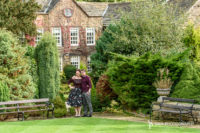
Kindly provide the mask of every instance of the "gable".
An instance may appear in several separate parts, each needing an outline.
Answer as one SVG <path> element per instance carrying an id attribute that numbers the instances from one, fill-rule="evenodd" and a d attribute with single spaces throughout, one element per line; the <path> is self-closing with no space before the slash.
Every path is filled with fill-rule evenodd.
<path id="1" fill-rule="evenodd" d="M 69 0 L 72 2 L 78 6 L 76 7 L 79 7 L 82 11 L 83 12 L 88 16 L 92 17 L 103 16 L 103 14 L 106 9 L 108 4 L 103 2 L 77 2 L 74 0 Z M 53 10 L 56 5 L 58 2 L 62 2 L 64 3 L 66 1 L 70 1 L 68 0 L 36 0 L 37 3 L 42 6 L 42 9 L 38 12 L 43 13 L 48 13 L 52 10 Z"/>

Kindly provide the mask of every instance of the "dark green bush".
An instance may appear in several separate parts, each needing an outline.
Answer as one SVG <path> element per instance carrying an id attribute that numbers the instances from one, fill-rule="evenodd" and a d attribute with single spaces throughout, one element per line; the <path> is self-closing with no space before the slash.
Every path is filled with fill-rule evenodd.
<path id="1" fill-rule="evenodd" d="M 172 61 L 172 59 L 165 59 L 161 57 L 163 56 L 157 55 L 145 54 L 145 55 L 137 58 L 135 57 L 125 57 L 120 55 L 114 55 L 114 60 L 108 64 L 108 69 L 106 73 L 107 76 L 108 74 L 110 85 L 111 83 L 111 87 L 118 96 L 118 99 L 125 108 L 132 109 L 144 108 L 149 108 L 151 103 L 156 100 L 158 96 L 156 90 L 157 89 L 152 86 L 152 84 L 157 76 L 157 72 L 160 68 L 164 68 L 167 67 L 170 71 L 169 75 L 174 82 L 178 81 L 182 71 L 182 64 L 177 61 Z"/>
<path id="2" fill-rule="evenodd" d="M 198 74 L 197 70 L 193 64 L 189 63 L 188 63 L 186 64 L 185 64 L 183 73 L 182 74 L 180 78 L 180 80 L 176 86 L 175 86 L 173 94 L 172 92 L 172 97 L 181 98 L 195 99 L 196 100 L 199 102 L 200 102 L 200 78 Z"/>
<path id="3" fill-rule="evenodd" d="M 102 105 L 98 96 L 95 88 L 92 82 L 92 86 L 93 86 L 91 90 L 91 100 L 93 108 L 93 111 L 96 112 L 101 112 L 102 108 Z"/>
<path id="4" fill-rule="evenodd" d="M 74 74 L 75 76 L 76 69 L 77 68 L 72 65 L 67 65 L 64 67 L 64 71 L 67 82 Z"/>
<path id="5" fill-rule="evenodd" d="M 65 102 L 60 96 L 56 96 L 56 97 L 53 101 L 55 109 L 54 111 L 55 115 L 55 117 L 62 117 L 66 116 L 66 112 L 67 114 L 66 109 Z"/>

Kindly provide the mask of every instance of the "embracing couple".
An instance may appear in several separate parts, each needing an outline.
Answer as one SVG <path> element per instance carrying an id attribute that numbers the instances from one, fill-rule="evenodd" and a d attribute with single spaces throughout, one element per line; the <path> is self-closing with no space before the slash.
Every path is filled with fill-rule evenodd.
<path id="1" fill-rule="evenodd" d="M 76 74 L 68 81 L 69 86 L 71 89 L 67 103 L 69 105 L 75 108 L 76 115 L 74 116 L 79 117 L 81 116 L 81 107 L 83 104 L 84 113 L 83 117 L 92 117 L 93 109 L 92 110 L 91 95 L 91 89 L 92 87 L 90 77 L 87 75 L 85 70 L 76 70 Z M 88 112 L 88 107 L 89 109 L 89 115 Z"/>

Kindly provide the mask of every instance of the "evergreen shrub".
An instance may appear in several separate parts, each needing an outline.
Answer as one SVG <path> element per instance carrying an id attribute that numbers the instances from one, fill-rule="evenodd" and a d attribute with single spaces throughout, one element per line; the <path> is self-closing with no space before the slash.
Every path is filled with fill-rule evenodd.
<path id="1" fill-rule="evenodd" d="M 74 76 L 76 72 L 76 67 L 75 67 L 72 65 L 65 65 L 63 71 L 64 69 L 65 76 L 67 81 L 71 78 L 73 77 L 71 76 Z"/>
<path id="2" fill-rule="evenodd" d="M 175 87 L 173 93 L 172 92 L 172 97 L 179 98 L 195 99 L 196 100 L 200 103 L 200 76 L 198 74 L 197 69 L 196 69 L 194 64 L 190 63 L 187 63 L 184 67 L 183 73 L 182 74 L 180 78 L 180 80 Z"/>
<path id="3" fill-rule="evenodd" d="M 156 100 L 158 96 L 156 90 L 156 88 L 152 85 L 155 80 L 157 76 L 157 73 L 160 68 L 168 68 L 170 72 L 169 77 L 176 83 L 179 79 L 180 76 L 182 72 L 183 67 L 182 64 L 177 61 L 172 61 L 172 59 L 165 59 L 160 55 L 152 55 L 148 53 L 140 57 L 127 57 L 120 55 L 118 55 L 114 54 L 114 59 L 108 65 L 108 69 L 106 73 L 106 74 L 109 78 L 109 81 L 114 92 L 118 95 L 118 99 L 122 105 L 126 108 L 131 109 L 136 109 L 140 108 L 149 109 L 150 106 L 152 102 Z"/>
<path id="4" fill-rule="evenodd" d="M 36 48 L 35 53 L 35 57 L 37 64 L 37 70 L 39 78 L 38 83 L 39 93 L 39 97 L 42 98 L 47 98 L 54 99 L 58 93 L 60 88 L 60 77 L 59 58 L 58 51 L 55 38 L 54 39 L 50 33 L 45 33 Z"/>

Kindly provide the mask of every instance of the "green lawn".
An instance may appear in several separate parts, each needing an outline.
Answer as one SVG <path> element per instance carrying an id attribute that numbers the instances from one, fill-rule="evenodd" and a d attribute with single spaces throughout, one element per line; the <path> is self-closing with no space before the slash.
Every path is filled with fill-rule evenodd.
<path id="1" fill-rule="evenodd" d="M 153 126 L 152 129 L 148 129 L 148 124 L 144 123 L 115 120 L 111 120 L 98 118 L 68 118 L 64 119 L 60 119 L 40 120 L 28 121 L 20 122 L 22 121 L 14 122 L 0 122 L 0 133 L 199 133 L 200 129 L 194 129 L 179 127 L 158 126 Z"/>

